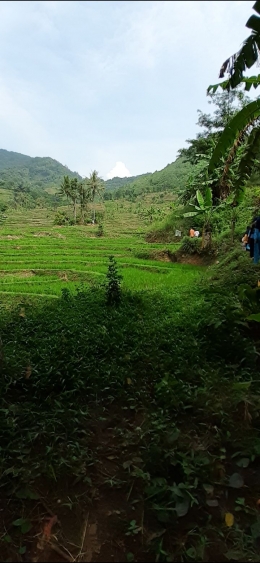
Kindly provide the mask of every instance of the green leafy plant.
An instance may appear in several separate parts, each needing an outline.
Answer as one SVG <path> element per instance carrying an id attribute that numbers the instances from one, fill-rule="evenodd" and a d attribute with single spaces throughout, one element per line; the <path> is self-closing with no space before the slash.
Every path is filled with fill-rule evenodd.
<path id="1" fill-rule="evenodd" d="M 212 217 L 217 208 L 216 206 L 213 206 L 212 197 L 212 191 L 208 186 L 205 191 L 205 195 L 204 197 L 199 189 L 196 193 L 197 204 L 190 204 L 197 210 L 190 212 L 184 213 L 184 217 L 195 217 L 201 215 L 203 219 L 202 247 L 202 248 L 209 247 L 210 249 L 212 242 Z"/>
<path id="2" fill-rule="evenodd" d="M 110 256 L 109 259 L 108 271 L 106 275 L 107 280 L 105 285 L 106 293 L 106 301 L 108 305 L 119 305 L 121 298 L 121 284 L 122 276 L 118 272 L 117 264 L 114 256 Z"/>
<path id="3" fill-rule="evenodd" d="M 201 241 L 200 239 L 196 237 L 192 238 L 187 236 L 182 238 L 182 244 L 180 248 L 180 252 L 181 252 L 192 255 L 195 254 L 200 254 L 201 252 Z"/>
<path id="4" fill-rule="evenodd" d="M 101 237 L 104 236 L 104 230 L 103 225 L 99 224 L 98 227 L 96 235 L 97 237 Z"/>
<path id="5" fill-rule="evenodd" d="M 142 529 L 139 525 L 138 527 L 136 520 L 131 520 L 133 521 L 130 521 L 126 534 L 126 536 L 133 536 L 138 534 Z"/>
<path id="6" fill-rule="evenodd" d="M 22 518 L 19 518 L 13 522 L 13 526 L 21 528 L 20 529 L 22 534 L 25 534 L 31 530 L 32 526 L 30 520 Z"/>
<path id="7" fill-rule="evenodd" d="M 257 88 L 260 83 L 260 75 L 248 77 L 244 77 L 244 72 L 255 64 L 259 60 L 260 37 L 260 18 L 253 14 L 246 23 L 247 28 L 251 29 L 251 34 L 243 43 L 241 49 L 230 57 L 222 64 L 219 75 L 219 78 L 223 78 L 226 72 L 230 75 L 229 79 L 219 84 L 208 86 L 208 92 L 212 91 L 215 92 L 219 86 L 224 90 L 230 90 L 236 88 L 239 84 L 244 83 L 245 85 L 245 90 L 249 91 L 252 87 Z M 260 15 L 260 4 L 259 0 L 254 3 L 253 8 Z"/>

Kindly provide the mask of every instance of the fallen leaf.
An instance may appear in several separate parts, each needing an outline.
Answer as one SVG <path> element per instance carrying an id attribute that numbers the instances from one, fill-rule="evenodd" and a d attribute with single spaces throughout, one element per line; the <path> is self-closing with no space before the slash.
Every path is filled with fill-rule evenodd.
<path id="1" fill-rule="evenodd" d="M 21 317 L 25 318 L 26 317 L 25 312 L 25 308 L 21 308 L 19 315 Z"/>
<path id="2" fill-rule="evenodd" d="M 241 458 L 241 459 L 237 461 L 237 466 L 244 468 L 247 468 L 250 462 L 250 459 L 248 458 Z"/>
<path id="3" fill-rule="evenodd" d="M 225 515 L 225 522 L 228 527 L 232 527 L 234 523 L 234 517 L 232 513 L 227 512 Z"/>
<path id="4" fill-rule="evenodd" d="M 229 485 L 233 488 L 240 488 L 244 485 L 244 481 L 242 476 L 239 474 L 237 473 L 233 473 L 229 480 Z"/>
<path id="5" fill-rule="evenodd" d="M 206 501 L 206 504 L 211 507 L 217 507 L 219 505 L 218 500 L 214 499 L 210 500 L 210 499 Z"/>
<path id="6" fill-rule="evenodd" d="M 127 380 L 126 380 L 128 385 L 132 385 L 132 381 L 131 378 L 127 378 Z"/>
<path id="7" fill-rule="evenodd" d="M 178 517 L 182 517 L 186 515 L 187 514 L 189 510 L 190 504 L 188 499 L 184 499 L 184 500 L 179 502 L 179 501 L 176 502 L 175 509 Z"/>

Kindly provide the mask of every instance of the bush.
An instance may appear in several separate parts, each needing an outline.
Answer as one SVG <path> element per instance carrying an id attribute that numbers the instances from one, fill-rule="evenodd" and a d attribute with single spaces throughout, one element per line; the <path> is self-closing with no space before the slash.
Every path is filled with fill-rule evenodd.
<path id="1" fill-rule="evenodd" d="M 55 216 L 54 221 L 54 225 L 60 225 L 58 226 L 65 225 L 72 225 L 74 224 L 74 220 L 69 217 L 65 212 L 59 211 L 58 211 Z"/>
<path id="2" fill-rule="evenodd" d="M 121 284 L 122 276 L 118 273 L 116 261 L 114 256 L 109 256 L 109 262 L 108 271 L 106 276 L 107 280 L 106 285 L 106 300 L 108 305 L 118 305 L 121 300 Z"/>
<path id="3" fill-rule="evenodd" d="M 104 236 L 104 230 L 103 225 L 100 224 L 98 227 L 96 234 L 97 237 L 101 237 Z"/>
<path id="4" fill-rule="evenodd" d="M 182 239 L 182 244 L 179 250 L 184 253 L 192 255 L 195 254 L 200 254 L 201 252 L 201 239 L 197 238 L 191 238 L 187 236 Z"/>

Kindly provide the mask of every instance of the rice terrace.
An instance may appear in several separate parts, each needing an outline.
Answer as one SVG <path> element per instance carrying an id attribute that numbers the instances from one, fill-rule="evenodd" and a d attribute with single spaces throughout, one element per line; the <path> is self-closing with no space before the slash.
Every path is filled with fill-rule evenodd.
<path id="1" fill-rule="evenodd" d="M 248 36 L 238 52 L 226 59 L 219 70 L 220 83 L 208 85 L 208 76 L 218 76 L 212 61 L 224 58 L 240 39 L 249 4 L 244 2 L 73 2 L 3 2 L 0 9 L 4 27 L 0 39 L 7 63 L 6 81 L 15 72 L 9 86 L 0 85 L 5 109 L 0 117 L 5 146 L 22 151 L 0 150 L 0 562 L 60 563 L 107 562 L 259 562 L 260 556 L 260 101 L 256 94 L 260 78 L 251 74 L 250 68 L 259 61 L 260 35 L 260 2 L 256 1 L 246 25 Z M 201 84 L 207 93 L 204 111 L 198 110 L 197 132 L 192 122 Z M 177 34 L 184 23 L 189 38 L 189 24 L 197 40 L 188 42 Z M 129 159 L 129 169 L 141 172 L 133 176 L 121 160 L 110 170 L 115 158 Z M 176 143 L 187 144 L 174 154 Z M 56 158 L 24 154 L 54 154 Z M 223 38 L 219 43 L 219 21 Z"/>
<path id="2" fill-rule="evenodd" d="M 61 289 L 65 287 L 73 292 L 80 282 L 102 281 L 106 274 L 109 255 L 114 255 L 118 263 L 124 270 L 124 286 L 128 289 L 140 290 L 145 289 L 168 289 L 175 285 L 186 284 L 187 277 L 182 275 L 183 266 L 176 267 L 170 262 L 139 259 L 141 253 L 164 250 L 164 245 L 146 243 L 143 237 L 145 226 L 140 228 L 140 220 L 129 212 L 126 205 L 117 211 L 110 212 L 111 204 L 106 212 L 108 217 L 105 222 L 106 237 L 96 237 L 97 227 L 92 225 L 63 228 L 53 225 L 55 213 L 50 210 L 28 210 L 25 217 L 23 212 L 12 213 L 12 217 L 8 218 L 1 230 L 0 240 L 1 258 L 0 281 L 0 292 L 23 294 L 47 295 L 51 297 L 61 296 Z M 185 267 L 185 271 L 190 271 L 190 277 L 197 276 L 193 268 Z M 175 251 L 177 244 L 168 244 L 167 249 Z"/>

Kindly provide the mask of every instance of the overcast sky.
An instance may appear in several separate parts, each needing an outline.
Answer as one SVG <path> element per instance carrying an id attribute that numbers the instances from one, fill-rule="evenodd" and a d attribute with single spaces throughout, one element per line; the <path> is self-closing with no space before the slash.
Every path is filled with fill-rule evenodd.
<path id="1" fill-rule="evenodd" d="M 198 132 L 197 121 L 197 109 L 208 111 L 207 86 L 218 81 L 218 72 L 222 62 L 237 50 L 250 32 L 244 25 L 252 12 L 253 2 L 245 1 L 27 1 L 2 1 L 0 3 L 0 148 L 33 156 L 49 156 L 85 176 L 95 168 L 104 179 L 117 175 L 134 175 L 161 169 L 176 158 L 177 150 Z"/>

